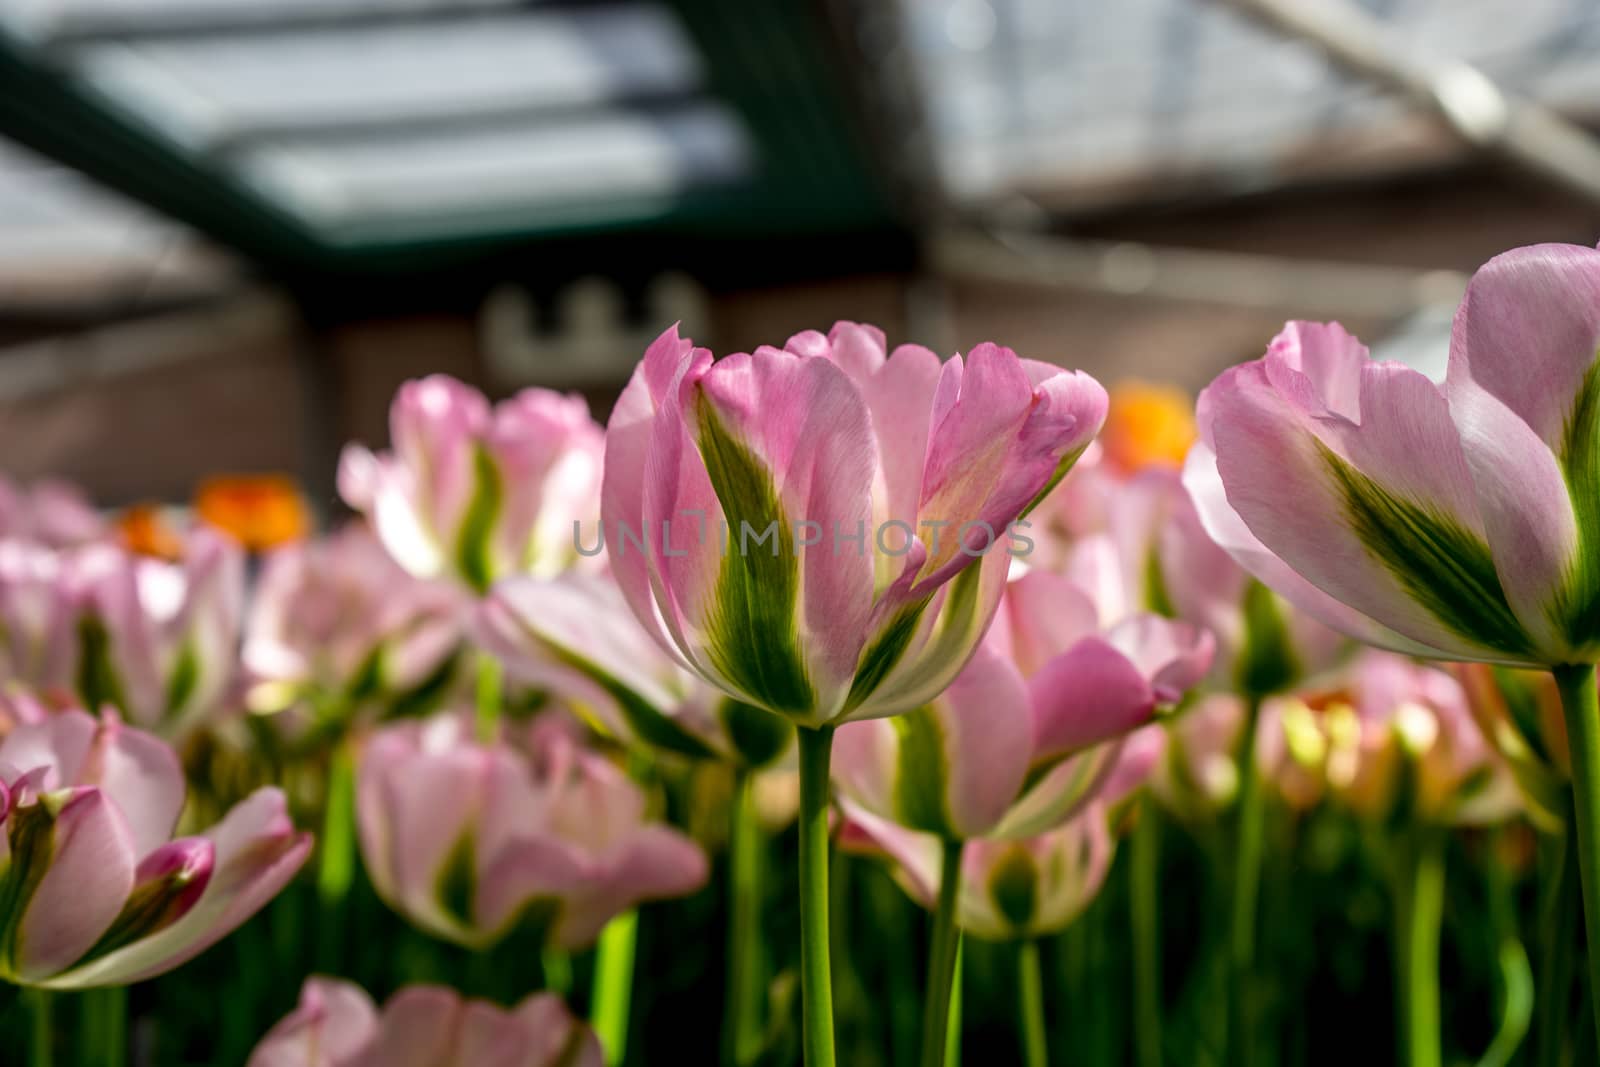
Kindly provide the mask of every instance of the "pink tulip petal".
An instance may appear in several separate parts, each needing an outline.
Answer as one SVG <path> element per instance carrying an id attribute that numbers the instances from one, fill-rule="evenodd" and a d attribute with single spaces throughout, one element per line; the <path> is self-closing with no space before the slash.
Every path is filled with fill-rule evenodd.
<path id="1" fill-rule="evenodd" d="M 710 873 L 705 853 L 690 838 L 665 826 L 645 825 L 633 832 L 627 840 L 601 861 L 580 893 L 565 902 L 550 936 L 558 947 L 575 950 L 592 944 L 606 923 L 617 915 L 645 901 L 675 898 L 693 893 L 705 885 Z"/>
<path id="2" fill-rule="evenodd" d="M 223 820 L 205 834 L 215 848 L 214 870 L 199 901 L 181 918 L 157 932 L 61 976 L 54 984 L 73 988 L 137 982 L 172 969 L 193 958 L 239 926 L 281 890 L 307 860 L 312 844 L 310 835 L 296 832 L 289 821 L 283 793 L 271 787 L 259 789 L 229 811 Z"/>
<path id="3" fill-rule="evenodd" d="M 1121 736 L 1150 721 L 1158 699 L 1146 674 L 1108 639 L 1090 636 L 1050 661 L 1028 681 L 1035 717 L 1035 761 L 1046 760 Z"/>
<path id="4" fill-rule="evenodd" d="M 34 828 L 30 831 L 13 829 L 10 877 L 33 878 L 39 863 L 47 864 L 26 902 L 14 932 L 11 962 L 17 979 L 26 984 L 43 983 L 81 957 L 114 921 L 133 884 L 135 861 L 131 831 L 110 798 L 95 787 L 82 787 L 43 794 L 33 805 L 14 809 L 9 819 Z M 35 840 L 38 848 L 18 849 L 18 837 Z"/>
<path id="5" fill-rule="evenodd" d="M 1210 432 L 1228 502 L 1262 544 L 1319 589 L 1421 645 L 1470 659 L 1496 655 L 1491 643 L 1511 634 L 1459 634 L 1419 601 L 1403 583 L 1416 576 L 1392 569 L 1363 539 L 1328 469 L 1330 452 L 1395 496 L 1438 514 L 1459 525 L 1465 538 L 1483 538 L 1459 441 L 1437 389 L 1414 372 L 1369 364 L 1362 372 L 1363 425 L 1351 424 L 1336 415 L 1316 416 L 1321 404 L 1317 384 L 1271 353 L 1266 360 L 1225 371 L 1203 394 L 1210 404 Z M 1425 466 L 1413 462 L 1418 454 L 1431 457 Z M 1477 605 L 1476 593 L 1462 592 Z"/>
<path id="6" fill-rule="evenodd" d="M 769 479 L 768 487 L 728 484 L 722 493 L 776 492 L 789 550 L 780 549 L 776 566 L 799 568 L 798 606 L 799 650 L 815 693 L 814 708 L 824 716 L 843 700 L 860 653 L 862 630 L 871 611 L 873 561 L 867 549 L 837 548 L 832 537 L 838 527 L 849 531 L 872 522 L 871 493 L 879 447 L 867 408 L 849 378 L 830 361 L 765 351 L 749 356 L 732 355 L 714 364 L 698 382 L 699 402 L 709 407 L 688 414 L 717 420 L 729 442 L 746 448 L 763 469 L 755 476 Z M 719 626 L 740 625 L 717 615 L 706 619 L 713 649 L 733 635 L 717 633 Z M 763 550 L 735 541 L 727 561 L 752 560 Z M 700 452 L 724 447 L 699 431 Z M 748 517 L 760 527 L 771 515 L 728 516 L 732 524 Z M 796 537 L 796 523 L 819 524 Z M 746 568 L 752 576 L 766 570 L 747 561 Z M 777 707 L 773 709 L 805 713 L 814 709 Z M 751 641 L 751 635 L 738 635 L 739 645 Z"/>
<path id="7" fill-rule="evenodd" d="M 575 1019 L 560 998 L 548 993 L 530 995 L 514 1009 L 515 1016 L 527 1037 L 523 1059 L 511 1061 L 520 1067 L 602 1067 L 604 1060 L 602 1047 L 597 1037 L 587 1026 Z"/>
<path id="8" fill-rule="evenodd" d="M 1475 273 L 1456 315 L 1453 328 L 1447 386 L 1453 405 L 1459 392 L 1474 387 L 1495 398 L 1530 427 L 1553 452 L 1562 449 L 1573 402 L 1593 369 L 1600 344 L 1600 251 L 1575 245 L 1545 244 L 1514 249 L 1493 258 Z"/>
<path id="9" fill-rule="evenodd" d="M 1225 487 L 1217 468 L 1215 453 L 1203 439 L 1193 444 L 1185 465 L 1184 481 L 1206 534 L 1227 551 L 1236 563 L 1302 611 L 1338 631 L 1368 644 L 1423 656 L 1439 654 L 1436 649 L 1401 635 L 1338 600 L 1312 584 L 1259 542 L 1227 499 Z M 1208 426 L 1209 396 L 1201 394 L 1200 407 L 1202 427 Z"/>
<path id="10" fill-rule="evenodd" d="M 358 985 L 342 980 L 312 977 L 303 986 L 297 1008 L 274 1026 L 254 1049 L 245 1067 L 350 1067 L 374 1039 L 378 1031 L 378 1013 L 371 999 Z"/>
<path id="11" fill-rule="evenodd" d="M 457 1064 L 475 1064 L 480 1061 L 461 1058 L 462 1022 L 468 1006 L 454 990 L 436 986 L 409 986 L 396 993 L 383 1007 L 374 1036 L 353 1060 L 352 1067 L 446 1067 Z"/>
<path id="12" fill-rule="evenodd" d="M 960 838 L 979 836 L 1000 819 L 1024 782 L 1031 754 L 1032 722 L 1027 690 L 1013 665 L 990 652 L 979 651 L 950 688 L 929 706 L 895 718 L 845 724 L 835 735 L 834 778 L 840 789 L 868 810 L 913 828 Z"/>

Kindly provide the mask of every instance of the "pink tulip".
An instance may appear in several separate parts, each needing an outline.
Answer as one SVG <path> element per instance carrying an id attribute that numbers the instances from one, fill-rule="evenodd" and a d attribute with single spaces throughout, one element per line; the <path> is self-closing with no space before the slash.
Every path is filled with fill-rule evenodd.
<path id="1" fill-rule="evenodd" d="M 132 722 L 170 737 L 181 735 L 223 705 L 233 685 L 244 590 L 243 560 L 236 548 L 218 535 L 196 530 L 186 541 L 184 559 L 173 563 L 136 555 L 107 542 L 61 552 L 17 541 L 0 541 L 0 663 L 11 678 L 54 695 L 74 693 L 86 707 L 114 706 Z"/>
<path id="2" fill-rule="evenodd" d="M 363 857 L 373 883 L 385 901 L 431 935 L 478 948 L 495 943 L 520 921 L 544 923 L 549 941 L 565 949 L 590 945 L 606 922 L 642 901 L 686 895 L 704 884 L 708 875 L 705 856 L 689 839 L 662 825 L 646 822 L 644 794 L 613 765 L 579 747 L 559 721 L 535 730 L 527 755 L 502 743 L 486 745 L 473 740 L 469 718 L 446 714 L 388 727 L 371 739 L 360 759 L 357 784 L 357 813 Z"/>
<path id="3" fill-rule="evenodd" d="M 36 687 L 62 692 L 74 684 L 74 668 L 77 658 L 78 630 L 64 584 L 64 574 L 69 567 L 62 553 L 31 541 L 0 539 L 0 676 Z"/>
<path id="4" fill-rule="evenodd" d="M 364 705 L 393 703 L 438 679 L 461 644 L 466 605 L 455 587 L 416 579 L 399 567 L 363 524 L 352 523 L 325 539 L 293 544 L 273 552 L 265 562 L 248 614 L 242 653 L 252 711 L 274 712 L 300 703 L 347 715 Z"/>
<path id="5" fill-rule="evenodd" d="M 530 388 L 492 407 L 481 393 L 448 376 L 435 375 L 403 384 L 396 396 L 389 415 L 393 451 L 376 455 L 362 446 L 348 445 L 340 461 L 339 486 L 345 501 L 368 516 L 384 545 L 400 565 L 421 579 L 452 578 L 480 595 L 501 577 L 520 573 L 555 574 L 580 561 L 578 526 L 593 531 L 598 518 L 603 436 L 581 397 Z"/>
<path id="6" fill-rule="evenodd" d="M 956 921 L 964 931 L 986 940 L 1033 939 L 1062 931 L 1085 910 L 1103 886 L 1115 849 L 1104 806 L 1096 802 L 1069 821 L 1043 834 L 1016 840 L 995 839 L 966 842 L 962 847 Z M 942 847 L 938 837 L 910 830 L 847 805 L 843 843 L 856 851 L 880 854 L 893 862 L 896 879 L 918 904 L 933 909 L 939 892 Z"/>
<path id="7" fill-rule="evenodd" d="M 505 663 L 511 680 L 539 687 L 560 699 L 598 732 L 623 744 L 644 744 L 696 758 L 720 758 L 756 768 L 770 763 L 792 747 L 793 729 L 786 722 L 716 691 L 684 668 L 643 630 L 610 575 L 571 572 L 552 579 L 521 577 L 501 581 L 477 607 L 474 630 L 479 643 Z"/>
<path id="8" fill-rule="evenodd" d="M 1575 246 L 1543 245 L 1507 251 L 1477 271 L 1455 318 L 1448 373 L 1442 387 L 1402 365 L 1371 362 L 1364 347 L 1336 324 L 1290 323 L 1261 360 L 1225 372 L 1202 395 L 1198 411 L 1202 441 L 1191 454 L 1186 476 L 1209 530 L 1242 565 L 1303 609 L 1368 643 L 1429 657 L 1538 665 L 1592 662 L 1600 652 L 1600 528 L 1597 524 L 1595 419 L 1600 377 L 1593 373 L 1600 328 L 1600 252 Z"/>
<path id="9" fill-rule="evenodd" d="M 809 726 L 894 714 L 925 704 L 950 684 L 978 642 L 1000 595 L 1011 553 L 1026 547 L 1006 537 L 1011 525 L 1066 472 L 1103 422 L 1107 396 L 1092 379 L 985 344 L 943 363 L 928 349 L 904 345 L 888 356 L 882 332 L 842 322 L 828 334 L 801 332 L 785 345 L 720 359 L 669 329 L 652 344 L 619 401 L 608 428 L 602 523 L 611 565 L 634 612 L 661 644 L 718 689 Z"/>
<path id="10" fill-rule="evenodd" d="M 1069 578 L 1034 569 L 1009 584 L 986 641 L 948 690 L 928 704 L 896 718 L 846 724 L 836 733 L 833 778 L 841 793 L 862 809 L 911 829 L 953 839 L 1034 834 L 1067 818 L 1091 797 L 1115 765 L 1121 739 L 1152 720 L 1159 708 L 1172 706 L 1207 673 L 1213 640 L 1195 626 L 1146 614 L 1131 616 L 1109 629 L 1102 629 L 1093 599 Z"/>
<path id="11" fill-rule="evenodd" d="M 100 540 L 108 535 L 107 524 L 80 488 L 69 483 L 53 480 L 42 480 L 25 487 L 0 476 L 0 537 L 27 541 L 54 548 L 72 547 Z"/>
<path id="12" fill-rule="evenodd" d="M 0 974 L 18 984 L 68 988 L 128 984 L 165 972 L 192 958 L 250 917 L 288 882 L 310 853 L 310 836 L 292 830 L 281 793 L 271 788 L 256 791 L 203 836 L 171 839 L 186 793 L 177 755 L 154 736 L 124 726 L 111 712 L 98 721 L 80 710 L 69 710 L 14 727 L 0 744 L 0 809 L 8 855 L 0 882 Z"/>
<path id="13" fill-rule="evenodd" d="M 1142 610 L 1185 620 L 1210 632 L 1218 643 L 1211 676 L 1216 686 L 1260 695 L 1286 687 L 1298 678 L 1324 670 L 1345 654 L 1347 644 L 1339 635 L 1265 591 L 1208 535 L 1189 493 L 1175 470 L 1153 467 L 1127 477 L 1101 463 L 1077 469 L 1040 510 L 1041 541 L 1052 570 L 1072 576 L 1093 593 L 1103 618 L 1110 622 Z"/>
<path id="14" fill-rule="evenodd" d="M 246 1067 L 602 1067 L 604 1054 L 594 1033 L 572 1017 L 558 996 L 535 993 L 508 1011 L 485 1001 L 465 999 L 447 987 L 415 985 L 401 989 L 380 1011 L 362 988 L 343 980 L 313 977 L 303 985 L 298 1007 L 269 1031 L 251 1055 Z"/>
<path id="15" fill-rule="evenodd" d="M 1259 751 L 1264 773 L 1295 807 L 1307 807 L 1326 797 L 1366 819 L 1381 823 L 1397 816 L 1432 824 L 1483 824 L 1505 820 L 1521 810 L 1510 769 L 1484 739 L 1469 711 L 1466 693 L 1451 674 L 1386 652 L 1369 652 L 1356 659 L 1334 686 L 1276 698 L 1264 706 Z"/>

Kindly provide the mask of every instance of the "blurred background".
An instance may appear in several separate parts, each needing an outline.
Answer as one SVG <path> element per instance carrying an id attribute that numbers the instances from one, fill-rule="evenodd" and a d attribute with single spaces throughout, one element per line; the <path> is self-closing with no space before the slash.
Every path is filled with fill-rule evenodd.
<path id="1" fill-rule="evenodd" d="M 1256 356 L 1286 317 L 1337 318 L 1388 353 L 1441 372 L 1451 314 L 1467 272 L 1505 247 L 1546 240 L 1592 243 L 1600 233 L 1600 154 L 1586 124 L 1600 122 L 1600 4 L 1583 0 L 619 0 L 0 0 L 0 468 L 23 479 L 49 474 L 81 481 L 101 503 L 182 497 L 214 470 L 291 472 L 326 507 L 340 442 L 382 443 L 389 397 L 400 380 L 440 369 L 501 393 L 532 383 L 584 391 L 602 414 L 649 339 L 671 322 L 722 352 L 854 317 L 947 352 L 990 338 L 1103 378 L 1168 378 L 1196 390 L 1227 363 Z"/>

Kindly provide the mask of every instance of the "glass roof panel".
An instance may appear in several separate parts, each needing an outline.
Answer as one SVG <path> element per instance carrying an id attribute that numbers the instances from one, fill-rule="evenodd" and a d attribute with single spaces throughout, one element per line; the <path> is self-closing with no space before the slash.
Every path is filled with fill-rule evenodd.
<path id="1" fill-rule="evenodd" d="M 1188 0 L 1121 0 L 1114 4 L 1036 0 L 902 0 L 943 178 L 956 196 L 983 200 L 1019 190 L 1115 199 L 1132 179 L 1201 177 L 1264 184 L 1346 168 L 1358 147 L 1366 166 L 1405 166 L 1400 126 L 1418 121 L 1417 109 L 1335 69 L 1312 47 L 1257 26 L 1223 4 Z M 1468 60 L 1502 83 L 1582 117 L 1600 117 L 1600 5 L 1557 0 L 1365 0 L 1367 9 L 1387 20 L 1398 41 L 1419 55 Z"/>
<path id="2" fill-rule="evenodd" d="M 156 31 L 193 26 L 197 24 L 257 26 L 292 20 L 330 21 L 355 17 L 386 16 L 396 17 L 526 6 L 526 0 L 0 0 L 0 22 L 29 37 L 44 38 L 77 34 Z"/>
<path id="3" fill-rule="evenodd" d="M 429 130 L 412 134 L 330 140 L 272 141 L 249 147 L 234 160 L 248 180 L 319 227 L 386 226 L 397 231 L 425 228 L 438 219 L 486 218 L 553 209 L 566 213 L 583 204 L 603 206 L 643 198 L 672 198 L 694 186 L 737 179 L 751 172 L 754 152 L 741 124 L 729 110 L 718 104 L 702 103 L 647 113 L 603 111 L 567 120 Z"/>
<path id="4" fill-rule="evenodd" d="M 683 94 L 703 80 L 698 56 L 673 16 L 658 5 L 632 5 L 554 12 L 529 11 L 438 20 L 360 22 L 286 30 L 129 39 L 84 45 L 70 52 L 82 76 L 107 99 L 194 148 L 251 132 L 352 128 L 505 115 L 606 104 L 625 99 Z"/>

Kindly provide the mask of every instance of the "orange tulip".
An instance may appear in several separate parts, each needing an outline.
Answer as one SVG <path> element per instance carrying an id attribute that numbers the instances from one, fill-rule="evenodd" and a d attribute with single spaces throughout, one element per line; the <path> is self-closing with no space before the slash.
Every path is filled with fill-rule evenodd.
<path id="1" fill-rule="evenodd" d="M 1152 466 L 1180 469 L 1196 434 L 1193 399 L 1179 388 L 1136 381 L 1126 381 L 1111 387 L 1109 411 L 1100 439 L 1106 460 L 1125 474 L 1131 474 Z"/>
<path id="2" fill-rule="evenodd" d="M 305 538 L 311 528 L 311 517 L 308 503 L 293 479 L 283 474 L 215 475 L 202 483 L 195 496 L 194 509 L 202 521 L 228 534 L 250 551 L 263 551 Z"/>

